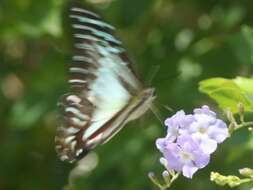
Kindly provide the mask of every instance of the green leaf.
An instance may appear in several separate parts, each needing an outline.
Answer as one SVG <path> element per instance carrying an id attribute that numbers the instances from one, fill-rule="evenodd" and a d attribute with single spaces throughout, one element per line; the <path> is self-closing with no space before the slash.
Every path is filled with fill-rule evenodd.
<path id="1" fill-rule="evenodd" d="M 252 112 L 253 112 L 253 78 L 248 78 L 238 77 L 234 79 L 217 78 L 213 78 L 202 81 L 199 84 L 199 90 L 204 93 L 208 95 L 217 102 L 222 109 L 225 109 L 230 108 L 233 113 L 239 112 L 237 106 L 239 102 L 243 103 L 245 111 Z"/>

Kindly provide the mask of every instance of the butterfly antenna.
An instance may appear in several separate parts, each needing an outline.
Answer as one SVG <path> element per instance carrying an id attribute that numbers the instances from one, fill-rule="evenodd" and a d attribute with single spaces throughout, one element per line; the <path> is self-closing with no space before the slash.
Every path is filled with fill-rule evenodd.
<path id="1" fill-rule="evenodd" d="M 171 107 L 167 105 L 164 105 L 158 102 L 155 102 L 159 104 L 159 107 L 161 107 L 170 113 L 175 113 L 175 110 Z"/>
<path id="2" fill-rule="evenodd" d="M 152 112 L 162 125 L 164 125 L 162 121 L 161 117 L 158 110 L 156 106 L 152 104 L 150 107 L 150 109 Z"/>
<path id="3" fill-rule="evenodd" d="M 147 86 L 151 86 L 152 82 L 159 71 L 160 69 L 160 65 L 154 65 L 152 69 L 147 78 L 147 83 L 146 81 Z"/>
<path id="4" fill-rule="evenodd" d="M 176 112 L 174 111 L 176 110 L 172 110 L 174 109 L 170 107 L 167 105 L 162 106 L 168 111 L 172 113 Z"/>

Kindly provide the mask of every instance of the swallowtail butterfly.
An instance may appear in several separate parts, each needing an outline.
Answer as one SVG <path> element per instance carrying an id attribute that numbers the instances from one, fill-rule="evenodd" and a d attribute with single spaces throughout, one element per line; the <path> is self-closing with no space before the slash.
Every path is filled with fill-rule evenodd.
<path id="1" fill-rule="evenodd" d="M 155 92 L 154 88 L 150 88 L 144 89 L 142 84 L 137 77 L 131 66 L 131 62 L 122 46 L 121 42 L 113 35 L 114 27 L 105 22 L 96 14 L 84 8 L 83 5 L 77 2 L 72 2 L 68 7 L 68 16 L 70 21 L 73 44 L 73 54 L 69 69 L 70 77 L 68 81 L 70 88 L 70 92 L 64 95 L 59 101 L 59 105 L 62 111 L 61 116 L 61 125 L 58 127 L 55 139 L 56 145 L 56 150 L 61 160 L 72 162 L 82 157 L 99 144 L 105 143 L 121 130 L 126 123 L 139 117 L 147 111 L 155 97 Z"/>

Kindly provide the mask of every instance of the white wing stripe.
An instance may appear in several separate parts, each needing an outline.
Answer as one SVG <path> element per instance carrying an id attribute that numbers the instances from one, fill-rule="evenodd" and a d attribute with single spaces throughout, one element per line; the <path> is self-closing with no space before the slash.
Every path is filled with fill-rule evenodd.
<path id="1" fill-rule="evenodd" d="M 84 83 L 82 84 L 87 83 L 87 81 L 79 79 L 72 79 L 68 81 L 70 82 L 68 83 Z"/>
<path id="2" fill-rule="evenodd" d="M 120 44 L 122 43 L 110 34 L 102 31 L 97 30 L 94 28 L 88 26 L 77 24 L 73 24 L 72 27 L 76 29 L 82 29 L 91 31 L 92 33 L 96 35 L 104 38 L 109 41 L 119 44 Z"/>
<path id="3" fill-rule="evenodd" d="M 66 155 L 63 155 L 59 158 L 63 161 L 68 160 L 70 158 Z"/>
<path id="4" fill-rule="evenodd" d="M 101 27 L 106 27 L 110 29 L 114 30 L 114 27 L 102 21 L 98 20 L 96 20 L 89 18 L 78 15 L 74 15 L 73 14 L 69 15 L 70 18 L 74 18 L 79 20 L 81 22 L 88 23 L 100 26 Z"/>
<path id="5" fill-rule="evenodd" d="M 69 69 L 70 71 L 71 72 L 84 74 L 88 74 L 90 72 L 88 70 L 81 68 L 75 67 L 73 67 Z"/>
<path id="6" fill-rule="evenodd" d="M 72 57 L 73 61 L 80 61 L 87 62 L 92 64 L 93 63 L 92 59 L 89 58 L 84 56 L 78 55 Z"/>
<path id="7" fill-rule="evenodd" d="M 77 141 L 73 141 L 71 144 L 71 146 L 70 146 L 72 151 L 75 150 L 75 147 L 77 143 Z"/>
<path id="8" fill-rule="evenodd" d="M 79 96 L 74 95 L 70 95 L 67 97 L 67 101 L 70 101 L 75 103 L 78 104 L 82 101 L 81 98 L 77 97 Z"/>
<path id="9" fill-rule="evenodd" d="M 68 144 L 73 140 L 75 139 L 75 136 L 70 136 L 65 139 L 65 143 Z"/>
<path id="10" fill-rule="evenodd" d="M 76 156 L 79 156 L 83 151 L 83 149 L 80 149 L 76 151 Z"/>
<path id="11" fill-rule="evenodd" d="M 75 46 L 75 47 L 79 49 L 83 49 L 91 51 L 94 51 L 94 48 L 91 46 L 87 44 L 83 43 L 77 43 L 73 45 Z"/>
<path id="12" fill-rule="evenodd" d="M 82 138 L 83 140 L 84 141 L 94 134 L 97 130 L 98 130 L 103 126 L 96 125 L 98 126 L 88 127 L 87 129 L 84 133 Z"/>
<path id="13" fill-rule="evenodd" d="M 88 120 L 89 118 L 87 115 L 83 114 L 77 109 L 73 107 L 69 107 L 65 109 L 65 112 L 70 112 L 77 116 L 79 118 L 83 120 Z"/>
<path id="14" fill-rule="evenodd" d="M 115 48 L 110 46 L 105 48 L 107 49 L 107 50 L 113 53 L 117 53 L 116 54 L 126 51 L 122 48 L 118 48 L 120 47 Z M 122 62 L 123 62 L 123 61 L 122 60 Z"/>
<path id="15" fill-rule="evenodd" d="M 84 9 L 76 7 L 72 7 L 74 8 L 69 9 L 74 12 L 79 12 L 91 15 L 95 17 L 100 18 L 97 14 L 94 13 Z"/>
<path id="16" fill-rule="evenodd" d="M 71 121 L 76 125 L 80 127 L 84 126 L 87 122 L 85 121 L 81 121 L 80 119 L 76 118 L 72 117 L 74 118 L 71 118 Z"/>
<path id="17" fill-rule="evenodd" d="M 74 34 L 75 39 L 76 38 L 79 38 L 87 40 L 99 42 L 98 41 L 105 43 L 109 43 L 108 42 L 102 39 L 97 38 L 93 36 L 84 34 L 76 34 L 78 33 Z"/>
<path id="18" fill-rule="evenodd" d="M 80 129 L 72 127 L 68 127 L 66 130 L 68 134 L 74 134 L 78 132 L 79 132 Z"/>

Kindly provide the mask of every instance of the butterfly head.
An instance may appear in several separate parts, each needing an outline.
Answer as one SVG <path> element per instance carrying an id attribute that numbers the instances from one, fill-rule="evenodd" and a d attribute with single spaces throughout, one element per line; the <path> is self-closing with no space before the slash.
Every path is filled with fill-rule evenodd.
<path id="1" fill-rule="evenodd" d="M 143 104 L 151 104 L 152 102 L 156 97 L 156 92 L 155 88 L 149 88 L 145 89 L 139 93 L 138 97 Z"/>
<path id="2" fill-rule="evenodd" d="M 148 88 L 144 90 L 143 93 L 146 94 L 147 98 L 155 99 L 156 97 L 156 92 L 155 88 Z"/>

